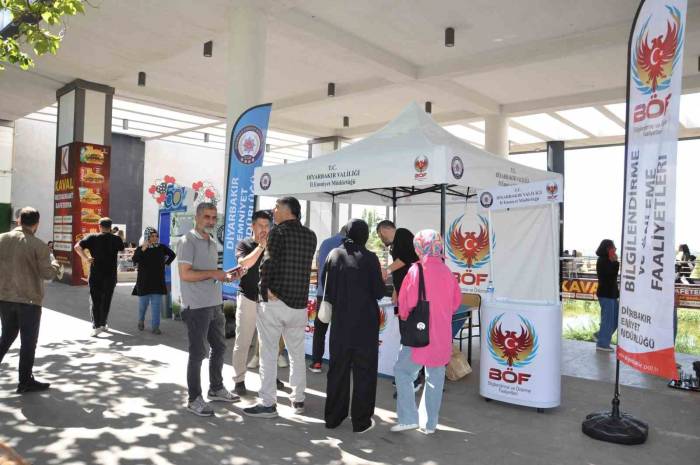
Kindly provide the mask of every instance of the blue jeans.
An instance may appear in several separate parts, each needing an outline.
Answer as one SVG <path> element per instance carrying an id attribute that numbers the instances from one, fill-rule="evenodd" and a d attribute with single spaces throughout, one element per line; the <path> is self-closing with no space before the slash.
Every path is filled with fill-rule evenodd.
<path id="1" fill-rule="evenodd" d="M 600 329 L 599 332 L 597 346 L 606 348 L 609 347 L 613 333 L 616 331 L 618 323 L 619 305 L 619 299 L 599 297 L 599 301 L 601 309 Z"/>
<path id="2" fill-rule="evenodd" d="M 143 321 L 150 302 L 151 310 L 151 324 L 152 328 L 158 328 L 160 325 L 160 316 L 163 298 L 163 294 L 147 294 L 149 295 L 139 296 L 139 321 Z"/>
<path id="3" fill-rule="evenodd" d="M 442 400 L 446 366 L 432 367 L 425 367 L 425 386 L 420 405 L 420 415 L 424 420 L 419 421 L 419 411 L 416 405 L 413 383 L 422 367 L 412 361 L 410 347 L 402 346 L 399 353 L 394 369 L 397 393 L 397 412 L 399 424 L 419 424 L 430 430 L 434 430 L 437 425 Z"/>

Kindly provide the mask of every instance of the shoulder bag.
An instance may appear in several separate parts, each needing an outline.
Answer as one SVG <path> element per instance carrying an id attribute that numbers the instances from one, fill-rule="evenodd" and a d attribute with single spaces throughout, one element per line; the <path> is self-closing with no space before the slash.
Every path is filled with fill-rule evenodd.
<path id="1" fill-rule="evenodd" d="M 405 321 L 401 326 L 401 341 L 402 345 L 410 347 L 426 347 L 429 343 L 429 303 L 426 299 L 425 283 L 424 278 L 422 265 L 418 262 L 419 274 L 419 289 L 418 302 Z"/>

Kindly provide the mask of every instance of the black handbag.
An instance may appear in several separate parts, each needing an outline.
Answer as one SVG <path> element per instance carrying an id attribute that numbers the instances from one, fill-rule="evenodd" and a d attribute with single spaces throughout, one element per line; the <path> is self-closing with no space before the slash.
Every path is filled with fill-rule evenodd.
<path id="1" fill-rule="evenodd" d="M 408 317 L 405 321 L 400 320 L 401 344 L 410 347 L 426 347 L 429 343 L 429 303 L 426 299 L 426 295 L 424 278 L 422 265 L 418 262 L 419 274 L 419 288 L 418 301 L 415 308 L 411 311 Z"/>

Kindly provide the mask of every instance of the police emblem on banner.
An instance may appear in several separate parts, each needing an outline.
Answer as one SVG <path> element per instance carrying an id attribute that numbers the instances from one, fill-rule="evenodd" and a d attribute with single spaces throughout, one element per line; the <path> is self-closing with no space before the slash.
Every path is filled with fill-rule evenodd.
<path id="1" fill-rule="evenodd" d="M 235 154 L 240 162 L 247 165 L 255 163 L 262 153 L 262 145 L 263 135 L 260 129 L 255 126 L 246 126 L 238 135 L 235 142 Z"/>

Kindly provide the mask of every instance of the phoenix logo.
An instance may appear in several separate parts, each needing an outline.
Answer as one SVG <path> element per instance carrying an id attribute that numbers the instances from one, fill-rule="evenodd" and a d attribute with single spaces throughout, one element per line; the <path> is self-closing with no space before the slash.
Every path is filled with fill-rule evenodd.
<path id="1" fill-rule="evenodd" d="M 383 307 L 379 307 L 379 332 L 382 333 L 386 328 L 388 320 L 385 308 Z"/>
<path id="2" fill-rule="evenodd" d="M 468 269 L 482 268 L 490 259 L 491 246 L 495 246 L 495 235 L 492 234 L 492 240 L 493 244 L 490 244 L 488 233 L 488 221 L 483 215 L 478 215 L 480 222 L 478 235 L 476 231 L 463 231 L 461 222 L 465 215 L 461 215 L 451 224 L 450 229 L 449 240 L 447 243 L 447 251 L 453 261 Z"/>
<path id="3" fill-rule="evenodd" d="M 675 6 L 666 6 L 671 18 L 666 23 L 666 33 L 649 39 L 649 32 L 648 27 L 652 16 L 647 19 L 640 31 L 635 44 L 635 50 L 632 54 L 632 77 L 638 90 L 643 94 L 648 95 L 668 89 L 671 83 L 672 74 L 681 57 L 681 53 L 684 36 L 684 30 L 680 10 Z"/>
<path id="4" fill-rule="evenodd" d="M 426 177 L 428 168 L 429 162 L 428 158 L 424 155 L 419 155 L 414 161 L 414 167 L 416 172 L 415 177 L 417 179 L 423 179 Z"/>
<path id="5" fill-rule="evenodd" d="M 518 368 L 530 364 L 536 356 L 539 347 L 538 342 L 538 337 L 531 322 L 520 315 L 518 315 L 521 321 L 519 333 L 508 329 L 503 330 L 501 320 L 504 314 L 500 314 L 491 321 L 488 330 L 488 345 L 491 356 L 501 365 Z"/>
<path id="6" fill-rule="evenodd" d="M 316 302 L 315 299 L 309 299 L 307 302 L 307 318 L 309 322 L 311 322 L 312 326 L 316 318 L 317 314 Z"/>

